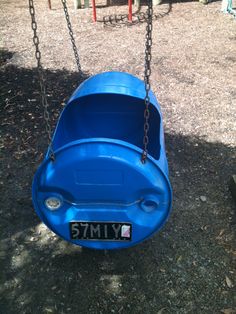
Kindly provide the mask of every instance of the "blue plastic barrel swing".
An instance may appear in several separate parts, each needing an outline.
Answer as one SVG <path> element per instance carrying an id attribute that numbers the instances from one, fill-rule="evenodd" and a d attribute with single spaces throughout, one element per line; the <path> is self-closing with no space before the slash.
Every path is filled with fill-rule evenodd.
<path id="1" fill-rule="evenodd" d="M 109 72 L 96 75 L 83 82 L 75 91 L 62 112 L 53 137 L 53 144 L 56 160 L 52 162 L 48 153 L 35 175 L 33 185 L 33 202 L 37 213 L 43 222 L 55 233 L 66 240 L 78 245 L 98 249 L 113 249 L 130 247 L 144 240 L 160 229 L 167 219 L 171 208 L 171 187 L 168 178 L 168 166 L 165 151 L 162 119 L 159 105 L 153 93 L 150 91 L 150 122 L 148 155 L 145 165 L 141 161 L 141 157 L 143 144 L 144 102 L 145 93 L 144 82 L 129 74 L 117 72 Z"/>

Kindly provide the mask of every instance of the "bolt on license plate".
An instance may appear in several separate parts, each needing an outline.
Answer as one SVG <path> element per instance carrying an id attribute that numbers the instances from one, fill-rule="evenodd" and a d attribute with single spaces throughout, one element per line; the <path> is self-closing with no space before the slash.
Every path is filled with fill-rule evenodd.
<path id="1" fill-rule="evenodd" d="M 113 241 L 131 241 L 132 237 L 132 226 L 130 223 L 106 222 L 92 222 L 78 221 L 70 222 L 70 234 L 72 240 L 101 240 L 106 241 L 104 240 Z"/>

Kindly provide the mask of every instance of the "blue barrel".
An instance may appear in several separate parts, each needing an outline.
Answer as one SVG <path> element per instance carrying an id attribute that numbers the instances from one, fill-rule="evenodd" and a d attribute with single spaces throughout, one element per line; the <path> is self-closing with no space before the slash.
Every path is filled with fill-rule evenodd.
<path id="1" fill-rule="evenodd" d="M 167 219 L 170 212 L 172 195 L 170 183 L 168 177 L 168 167 L 165 150 L 162 118 L 159 105 L 153 93 L 150 91 L 150 122 L 148 156 L 146 163 L 142 165 L 141 158 L 143 145 L 144 105 L 145 90 L 143 81 L 127 73 L 115 72 L 109 72 L 96 75 L 83 82 L 75 91 L 62 112 L 53 137 L 53 144 L 56 160 L 51 162 L 48 152 L 34 177 L 32 193 L 35 210 L 43 222 L 55 233 L 66 240 L 78 245 L 98 249 L 113 249 L 130 247 L 144 240 L 160 229 Z"/>

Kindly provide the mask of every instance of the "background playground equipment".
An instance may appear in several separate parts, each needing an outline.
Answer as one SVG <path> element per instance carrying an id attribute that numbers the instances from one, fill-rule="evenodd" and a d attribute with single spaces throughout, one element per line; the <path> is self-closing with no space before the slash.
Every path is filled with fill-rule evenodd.
<path id="1" fill-rule="evenodd" d="M 221 10 L 223 13 L 227 13 L 232 14 L 236 19 L 236 10 L 234 9 L 233 8 L 233 1 L 231 0 L 222 0 L 222 3 Z"/>
<path id="2" fill-rule="evenodd" d="M 133 2 L 133 0 L 127 0 L 128 6 L 128 15 L 127 13 L 128 21 L 131 22 L 132 22 L 133 10 L 133 4 L 135 5 L 135 7 L 139 9 L 141 5 L 141 0 L 134 0 L 134 3 Z M 74 4 L 74 8 L 77 9 L 86 8 L 90 8 L 90 1 L 88 0 L 84 0 L 84 2 L 83 7 L 81 0 L 74 0 L 73 2 Z M 92 9 L 93 13 L 93 17 L 92 18 L 95 23 L 97 20 L 97 19 L 96 0 L 91 0 Z M 152 0 L 153 5 L 157 5 L 161 4 L 162 0 Z M 48 5 L 49 9 L 52 9 L 52 4 L 51 0 L 48 0 Z M 106 0 L 106 5 L 109 6 L 112 4 L 111 0 Z"/>

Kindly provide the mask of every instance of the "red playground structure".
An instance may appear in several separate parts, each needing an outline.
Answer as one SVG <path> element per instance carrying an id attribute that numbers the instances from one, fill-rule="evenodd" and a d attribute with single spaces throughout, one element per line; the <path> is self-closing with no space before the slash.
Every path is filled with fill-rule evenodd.
<path id="1" fill-rule="evenodd" d="M 128 21 L 131 22 L 132 22 L 132 0 L 128 0 Z M 96 7 L 96 3 L 95 1 L 97 0 L 92 0 L 93 17 L 93 19 L 94 22 L 98 21 L 97 20 Z"/>
<path id="2" fill-rule="evenodd" d="M 128 0 L 128 21 L 131 22 L 132 22 L 132 0 Z M 96 6 L 96 0 L 92 0 L 92 5 L 93 17 L 93 21 L 95 22 L 97 21 Z M 52 9 L 51 2 L 51 0 L 48 0 L 48 6 L 50 10 Z M 76 9 L 77 8 L 82 4 L 78 5 L 76 0 L 74 0 L 75 4 Z M 89 6 L 89 2 L 87 5 Z"/>

